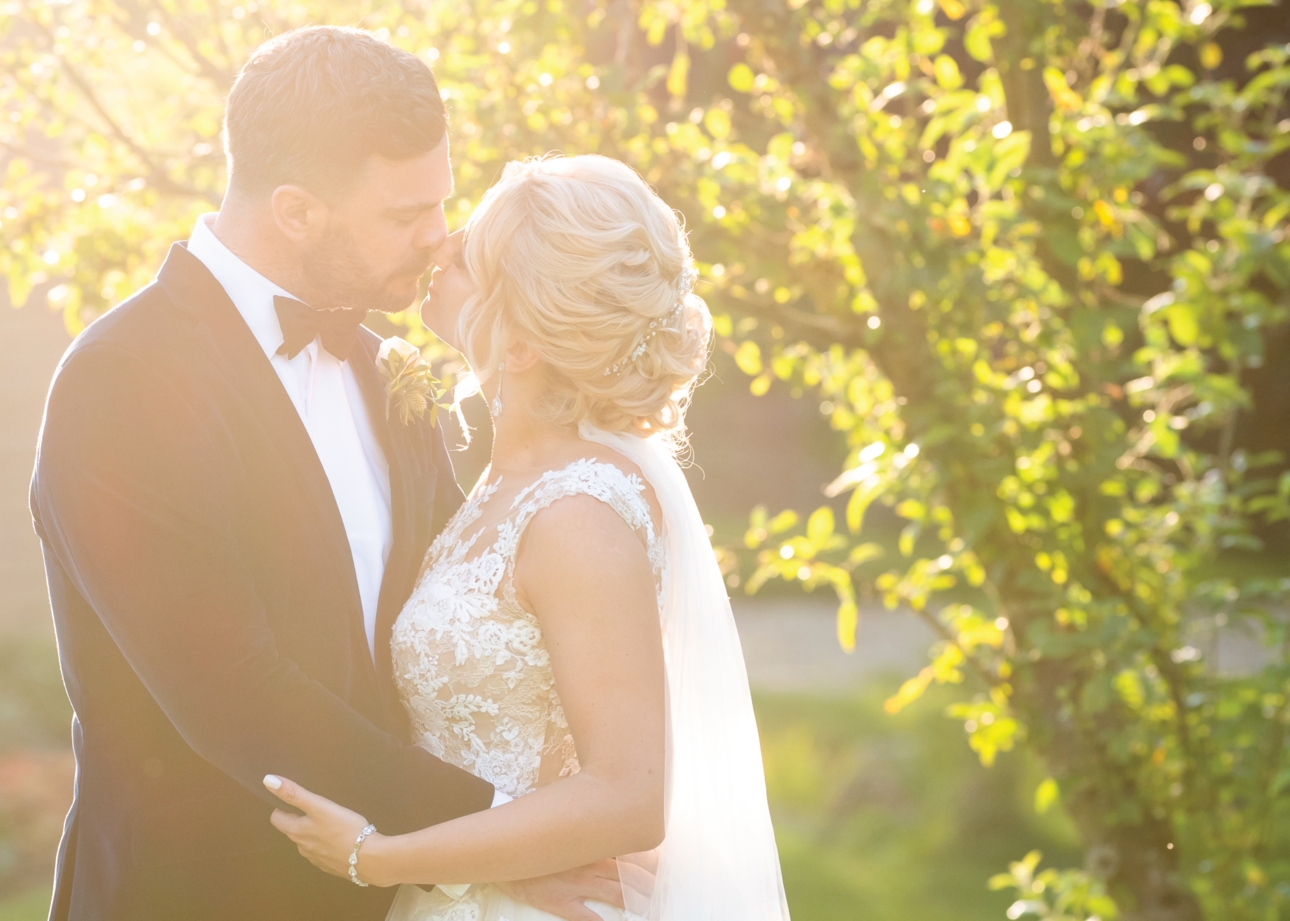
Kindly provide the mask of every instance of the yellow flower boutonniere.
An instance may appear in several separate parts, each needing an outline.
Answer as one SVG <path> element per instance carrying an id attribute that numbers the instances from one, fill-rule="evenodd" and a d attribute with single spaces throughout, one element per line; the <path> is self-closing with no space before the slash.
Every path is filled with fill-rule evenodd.
<path id="1" fill-rule="evenodd" d="M 377 355 L 377 366 L 385 385 L 387 398 L 386 415 L 388 420 L 392 408 L 397 409 L 401 423 L 408 426 L 414 420 L 428 417 L 431 425 L 436 426 L 440 400 L 444 394 L 444 390 L 418 348 L 400 337 L 391 337 L 382 342 Z"/>

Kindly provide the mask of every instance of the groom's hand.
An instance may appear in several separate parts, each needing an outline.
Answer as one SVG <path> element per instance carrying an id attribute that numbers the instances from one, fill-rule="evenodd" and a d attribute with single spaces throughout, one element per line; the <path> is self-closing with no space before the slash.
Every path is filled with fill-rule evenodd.
<path id="1" fill-rule="evenodd" d="M 584 900 L 594 900 L 625 908 L 617 863 L 613 858 L 575 869 L 542 877 L 497 884 L 511 898 L 569 921 L 603 921 L 603 917 L 584 905 Z"/>

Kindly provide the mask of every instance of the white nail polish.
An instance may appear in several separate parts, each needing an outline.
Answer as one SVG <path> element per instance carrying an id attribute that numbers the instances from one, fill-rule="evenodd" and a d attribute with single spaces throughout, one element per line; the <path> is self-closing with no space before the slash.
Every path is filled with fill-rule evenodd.
<path id="1" fill-rule="evenodd" d="M 282 785 L 282 781 L 279 777 L 270 774 L 265 776 L 263 780 L 264 785 L 271 790 L 276 790 L 280 789 Z"/>

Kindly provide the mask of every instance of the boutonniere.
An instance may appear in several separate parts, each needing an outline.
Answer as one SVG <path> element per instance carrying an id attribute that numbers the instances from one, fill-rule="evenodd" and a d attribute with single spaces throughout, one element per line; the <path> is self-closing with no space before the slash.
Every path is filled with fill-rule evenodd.
<path id="1" fill-rule="evenodd" d="M 437 424 L 439 402 L 445 391 L 418 348 L 400 337 L 390 337 L 381 343 L 377 357 L 377 366 L 385 385 L 387 399 L 386 414 L 388 420 L 392 409 L 397 409 L 400 420 L 406 426 L 416 419 L 428 418 L 432 427 Z"/>

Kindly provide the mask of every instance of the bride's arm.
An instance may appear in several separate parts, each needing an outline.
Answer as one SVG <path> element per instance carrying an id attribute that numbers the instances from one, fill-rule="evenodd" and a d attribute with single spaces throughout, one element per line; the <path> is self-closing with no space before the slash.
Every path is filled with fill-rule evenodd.
<path id="1" fill-rule="evenodd" d="M 370 884 L 499 882 L 541 876 L 608 857 L 654 849 L 663 838 L 664 766 L 664 666 L 653 575 L 643 543 L 621 518 L 606 505 L 585 495 L 559 501 L 535 517 L 526 531 L 516 569 L 516 585 L 522 602 L 541 622 L 561 700 L 577 746 L 581 771 L 500 807 L 399 836 L 372 835 L 363 845 L 357 871 Z M 284 780 L 278 794 L 306 815 L 275 812 L 273 823 L 296 842 L 304 856 L 325 870 L 344 877 L 356 835 L 365 823 L 363 818 Z"/>

